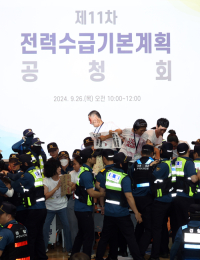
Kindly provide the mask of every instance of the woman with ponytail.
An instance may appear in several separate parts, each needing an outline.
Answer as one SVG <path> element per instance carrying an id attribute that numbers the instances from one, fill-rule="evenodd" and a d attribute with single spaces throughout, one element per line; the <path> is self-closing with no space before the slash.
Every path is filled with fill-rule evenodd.
<path id="1" fill-rule="evenodd" d="M 170 130 L 168 131 L 169 135 L 167 137 L 167 142 L 168 142 L 172 143 L 173 147 L 173 158 L 177 158 L 178 157 L 177 148 L 178 144 L 182 143 L 186 143 L 189 147 L 190 148 L 189 144 L 185 141 L 179 140 L 176 134 L 175 130 Z"/>

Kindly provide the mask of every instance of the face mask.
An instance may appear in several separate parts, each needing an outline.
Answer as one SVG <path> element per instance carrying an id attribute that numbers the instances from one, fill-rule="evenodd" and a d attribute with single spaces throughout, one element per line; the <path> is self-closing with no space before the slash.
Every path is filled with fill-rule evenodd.
<path id="1" fill-rule="evenodd" d="M 69 162 L 69 160 L 67 159 L 61 159 L 60 161 L 61 165 L 65 167 Z"/>
<path id="2" fill-rule="evenodd" d="M 41 153 L 41 146 L 33 146 L 32 145 L 31 150 L 37 154 L 38 155 L 42 154 Z"/>
<path id="3" fill-rule="evenodd" d="M 28 145 L 32 145 L 31 144 L 33 138 L 33 135 L 26 137 L 26 142 L 24 142 Z"/>

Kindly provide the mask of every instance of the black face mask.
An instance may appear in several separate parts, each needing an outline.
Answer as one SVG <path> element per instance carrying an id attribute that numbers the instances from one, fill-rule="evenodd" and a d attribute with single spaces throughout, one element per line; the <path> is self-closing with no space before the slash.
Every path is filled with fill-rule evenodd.
<path id="1" fill-rule="evenodd" d="M 31 150 L 38 155 L 42 154 L 41 153 L 41 151 L 42 147 L 40 146 L 33 146 L 32 145 Z"/>

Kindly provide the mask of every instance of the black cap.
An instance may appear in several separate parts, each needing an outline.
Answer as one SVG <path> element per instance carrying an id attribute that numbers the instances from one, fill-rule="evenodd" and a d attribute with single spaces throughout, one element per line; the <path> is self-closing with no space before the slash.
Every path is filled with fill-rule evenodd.
<path id="1" fill-rule="evenodd" d="M 182 154 L 184 154 L 188 151 L 189 147 L 186 143 L 182 143 L 178 144 L 177 148 L 177 152 L 181 155 Z"/>
<path id="2" fill-rule="evenodd" d="M 95 153 L 91 148 L 87 148 L 83 150 L 82 150 L 80 154 L 81 158 L 87 159 L 92 157 L 96 157 L 95 154 Z"/>
<path id="3" fill-rule="evenodd" d="M 113 160 L 114 158 L 114 151 L 111 149 L 103 149 L 102 154 L 101 153 L 102 157 L 105 157 L 106 159 Z"/>
<path id="4" fill-rule="evenodd" d="M 33 133 L 32 129 L 26 129 L 25 131 L 24 129 L 23 136 L 30 136 L 36 134 L 34 133 Z"/>
<path id="5" fill-rule="evenodd" d="M 126 163 L 132 160 L 132 157 L 128 157 L 123 154 L 125 153 L 120 152 L 114 155 L 114 163 Z"/>
<path id="6" fill-rule="evenodd" d="M 32 162 L 32 160 L 31 155 L 27 154 L 23 154 L 19 156 L 19 162 L 22 163 L 26 163 L 24 162 L 28 163 Z"/>
<path id="7" fill-rule="evenodd" d="M 94 142 L 91 137 L 86 137 L 83 141 L 85 147 L 92 146 L 93 146 Z"/>
<path id="8" fill-rule="evenodd" d="M 56 143 L 54 142 L 52 142 L 48 144 L 47 147 L 48 152 L 55 151 L 59 148 L 58 147 Z"/>
<path id="9" fill-rule="evenodd" d="M 143 145 L 142 150 L 143 153 L 148 152 L 154 152 L 154 147 L 151 145 L 145 144 L 147 145 Z"/>
<path id="10" fill-rule="evenodd" d="M 72 157 L 76 156 L 80 156 L 81 150 L 79 149 L 75 149 L 73 152 Z"/>
<path id="11" fill-rule="evenodd" d="M 35 144 L 36 146 L 39 145 L 43 144 L 45 143 L 39 140 L 41 139 L 37 138 L 35 138 L 32 140 L 32 144 L 30 144 L 34 146 Z"/>
<path id="12" fill-rule="evenodd" d="M 19 159 L 19 154 L 13 154 L 15 153 L 11 154 L 10 154 L 9 158 L 9 162 L 14 161 L 12 162 L 16 161 L 16 163 Z"/>
<path id="13" fill-rule="evenodd" d="M 59 160 L 61 157 L 69 158 L 69 153 L 66 151 L 61 151 L 58 155 Z"/>
<path id="14" fill-rule="evenodd" d="M 188 211 L 191 213 L 196 214 L 200 214 L 200 205 L 198 204 L 191 204 L 189 207 Z"/>
<path id="15" fill-rule="evenodd" d="M 168 153 L 173 153 L 173 147 L 172 143 L 168 142 L 163 142 L 161 148 L 161 149 L 166 151 Z"/>
<path id="16" fill-rule="evenodd" d="M 191 143 L 194 145 L 200 145 L 200 139 L 197 139 L 197 141 L 192 141 Z"/>
<path id="17" fill-rule="evenodd" d="M 0 207 L 0 214 L 5 214 L 3 213 L 12 214 L 10 215 L 15 216 L 16 212 L 16 207 L 12 204 L 9 202 L 2 202 L 1 206 Z"/>

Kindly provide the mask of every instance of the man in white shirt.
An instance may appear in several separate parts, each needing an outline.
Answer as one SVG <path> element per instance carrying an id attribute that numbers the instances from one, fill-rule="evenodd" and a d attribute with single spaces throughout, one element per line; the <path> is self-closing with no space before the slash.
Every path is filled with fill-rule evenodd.
<path id="1" fill-rule="evenodd" d="M 160 159 L 160 153 L 158 148 L 157 147 L 161 145 L 163 140 L 163 135 L 166 131 L 169 126 L 169 122 L 168 120 L 164 118 L 161 118 L 157 120 L 156 130 L 151 129 L 146 131 L 142 136 L 142 137 L 146 142 L 146 144 L 149 144 L 154 146 L 155 147 L 154 151 L 156 155 L 155 158 L 156 159 Z"/>
<path id="2" fill-rule="evenodd" d="M 141 137 L 146 130 L 147 124 L 145 120 L 143 119 L 139 119 L 135 121 L 135 122 L 132 129 L 131 128 L 127 128 L 122 131 L 122 136 L 124 140 L 124 142 L 119 152 L 121 152 L 128 156 L 132 157 L 132 160 L 129 162 L 133 163 L 138 159 L 141 157 L 142 146 L 145 144 L 146 144 L 146 140 L 145 140 Z"/>
<path id="3" fill-rule="evenodd" d="M 112 134 L 113 132 L 117 132 L 119 136 L 122 132 L 122 130 L 117 127 L 113 122 L 104 122 L 102 121 L 100 113 L 97 111 L 93 110 L 88 114 L 88 118 L 90 122 L 94 127 L 93 133 L 97 134 L 101 132 L 101 136 L 98 138 L 105 144 L 105 148 L 112 148 Z M 103 146 L 102 148 L 104 148 Z"/>

